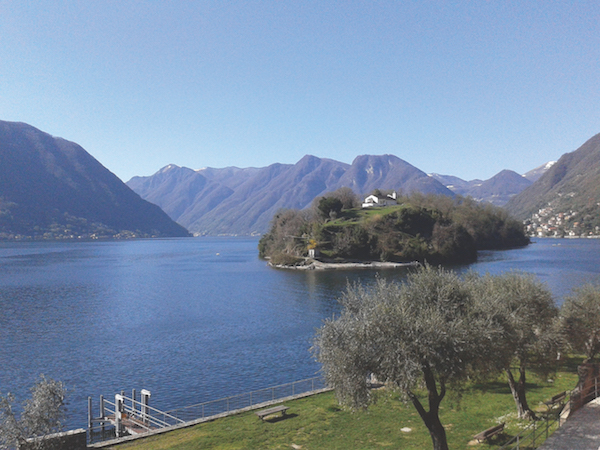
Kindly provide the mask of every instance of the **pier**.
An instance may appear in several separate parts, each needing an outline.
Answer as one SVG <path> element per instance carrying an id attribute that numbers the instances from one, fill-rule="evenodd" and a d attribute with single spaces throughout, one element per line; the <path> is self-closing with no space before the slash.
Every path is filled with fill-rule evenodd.
<path id="1" fill-rule="evenodd" d="M 140 394 L 140 400 L 137 400 L 137 392 L 133 388 L 131 397 L 127 397 L 122 390 L 120 394 L 116 394 L 114 403 L 100 396 L 99 407 L 99 416 L 93 417 L 92 398 L 88 396 L 88 427 L 90 435 L 101 433 L 103 440 L 107 434 L 117 438 L 127 435 L 137 435 L 185 422 L 183 420 L 152 407 L 149 404 L 151 392 L 142 388 Z"/>

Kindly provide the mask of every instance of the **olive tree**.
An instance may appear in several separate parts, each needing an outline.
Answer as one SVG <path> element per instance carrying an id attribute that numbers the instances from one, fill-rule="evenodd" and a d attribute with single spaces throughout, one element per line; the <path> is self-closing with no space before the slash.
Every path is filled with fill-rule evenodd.
<path id="1" fill-rule="evenodd" d="M 566 298 L 561 308 L 561 318 L 567 339 L 572 347 L 575 351 L 584 353 L 588 359 L 593 359 L 600 351 L 600 286 L 589 284 L 584 285 L 584 286 L 574 290 L 573 295 Z"/>
<path id="2" fill-rule="evenodd" d="M 496 333 L 492 320 L 483 313 L 467 285 L 454 273 L 426 266 L 409 275 L 403 284 L 390 283 L 380 279 L 370 288 L 357 285 L 349 286 L 340 299 L 343 308 L 340 316 L 326 321 L 316 334 L 313 351 L 322 368 L 328 384 L 333 387 L 340 402 L 355 407 L 367 407 L 372 398 L 367 380 L 370 376 L 402 391 L 412 403 L 429 431 L 434 450 L 448 449 L 445 430 L 440 420 L 439 410 L 448 388 L 455 387 L 465 381 L 469 375 L 489 369 L 489 343 Z M 427 394 L 426 404 L 418 394 L 423 387 Z"/>
<path id="3" fill-rule="evenodd" d="M 562 342 L 559 324 L 557 319 L 558 313 L 550 291 L 532 275 L 515 272 L 510 272 L 496 276 L 487 275 L 479 278 L 474 289 L 475 293 L 489 309 L 494 311 L 496 324 L 504 331 L 493 343 L 495 356 L 490 362 L 505 373 L 515 402 L 519 418 L 536 418 L 528 404 L 526 394 L 526 376 L 529 369 L 546 374 L 552 369 Z M 518 380 L 513 372 L 516 368 L 518 372 Z"/>
<path id="4" fill-rule="evenodd" d="M 16 448 L 29 438 L 43 436 L 60 431 L 62 427 L 62 421 L 65 411 L 65 400 L 66 390 L 64 384 L 41 375 L 39 379 L 31 389 L 31 397 L 25 401 L 19 418 L 17 418 L 13 408 L 14 396 L 10 393 L 5 396 L 0 396 L 0 448 L 5 449 Z M 43 439 L 36 442 L 40 448 L 48 448 Z"/>

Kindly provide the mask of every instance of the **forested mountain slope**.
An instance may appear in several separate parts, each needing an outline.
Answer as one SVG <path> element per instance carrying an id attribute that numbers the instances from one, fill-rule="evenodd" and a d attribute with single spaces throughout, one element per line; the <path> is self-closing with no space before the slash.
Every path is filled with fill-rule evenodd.
<path id="1" fill-rule="evenodd" d="M 168 217 L 159 207 L 142 199 L 80 146 L 72 142 L 52 136 L 26 124 L 0 121 L 0 237 L 9 239 L 17 237 L 56 238 L 126 236 L 188 236 L 187 231 Z"/>
<path id="2" fill-rule="evenodd" d="M 543 208 L 550 207 L 557 212 L 576 211 L 581 219 L 588 215 L 591 219 L 600 217 L 600 134 L 597 134 L 576 150 L 565 154 L 553 165 L 533 184 L 508 202 L 506 208 L 517 217 L 524 219 L 529 217 Z"/>

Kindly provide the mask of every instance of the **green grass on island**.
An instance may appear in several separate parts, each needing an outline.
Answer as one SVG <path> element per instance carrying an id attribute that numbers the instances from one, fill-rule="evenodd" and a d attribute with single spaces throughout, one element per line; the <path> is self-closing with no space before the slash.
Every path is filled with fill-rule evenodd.
<path id="1" fill-rule="evenodd" d="M 134 449 L 228 449 L 375 449 L 380 448 L 399 449 L 430 449 L 432 445 L 429 433 L 411 403 L 405 403 L 398 393 L 381 389 L 374 392 L 377 401 L 366 410 L 353 411 L 337 404 L 333 391 L 284 403 L 289 407 L 287 417 L 271 416 L 263 422 L 252 411 L 219 419 L 183 429 L 126 443 L 112 448 L 117 450 Z M 449 447 L 453 449 L 497 449 L 531 422 L 516 419 L 515 404 L 505 378 L 500 377 L 496 380 L 467 386 L 462 392 L 459 400 L 454 392 L 449 391 L 442 403 L 440 417 L 446 429 Z M 582 358 L 571 358 L 566 360 L 550 380 L 542 379 L 532 373 L 528 375 L 527 392 L 529 405 L 540 413 L 548 410 L 542 403 L 558 393 L 574 388 L 578 379 L 576 369 Z M 505 433 L 489 442 L 478 444 L 472 441 L 474 435 L 501 422 L 506 422 Z"/>

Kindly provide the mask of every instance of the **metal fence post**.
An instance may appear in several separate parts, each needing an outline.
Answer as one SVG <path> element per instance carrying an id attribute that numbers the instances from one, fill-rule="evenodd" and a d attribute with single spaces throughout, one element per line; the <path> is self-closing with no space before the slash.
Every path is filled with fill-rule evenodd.
<path id="1" fill-rule="evenodd" d="M 142 389 L 141 394 L 141 401 L 142 403 L 140 407 L 141 417 L 142 421 L 145 423 L 150 420 L 149 419 L 149 401 L 151 396 L 151 392 L 145 389 Z"/>
<path id="2" fill-rule="evenodd" d="M 123 435 L 122 426 L 122 418 L 123 400 L 123 396 L 116 393 L 115 398 L 115 427 L 116 437 L 120 437 Z"/>
<path id="3" fill-rule="evenodd" d="M 104 420 L 106 416 L 105 411 L 104 396 L 100 395 L 99 401 L 100 405 L 99 407 L 100 409 L 99 414 L 100 412 L 100 419 L 102 419 L 101 423 L 101 427 L 102 435 L 104 438 L 105 428 L 105 420 Z"/>
<path id="4" fill-rule="evenodd" d="M 92 409 L 92 398 L 90 397 L 88 397 L 88 428 L 90 431 L 91 432 L 93 424 L 93 419 L 92 421 L 93 416 Z"/>
<path id="5" fill-rule="evenodd" d="M 132 390 L 132 412 L 134 416 L 136 413 L 136 395 L 137 393 L 135 388 L 133 389 Z"/>

